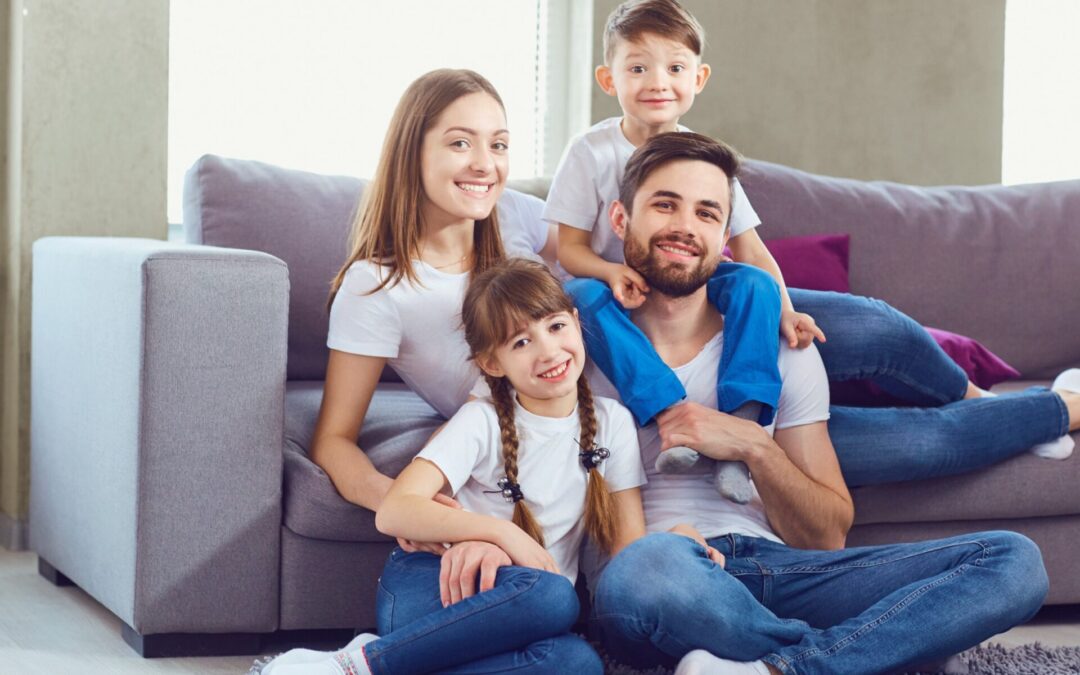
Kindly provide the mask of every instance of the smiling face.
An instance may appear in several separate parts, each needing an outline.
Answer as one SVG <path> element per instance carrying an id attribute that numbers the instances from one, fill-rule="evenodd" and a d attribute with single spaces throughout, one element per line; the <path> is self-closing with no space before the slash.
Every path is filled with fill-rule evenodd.
<path id="1" fill-rule="evenodd" d="M 473 93 L 461 97 L 448 106 L 424 135 L 421 153 L 421 178 L 425 201 L 423 207 L 425 224 L 436 227 L 465 220 L 474 221 L 486 218 L 494 208 L 505 184 L 508 168 L 509 136 L 504 112 L 500 104 L 487 93 Z"/>
<path id="2" fill-rule="evenodd" d="M 711 71 L 690 48 L 678 41 L 652 34 L 644 34 L 633 40 L 620 40 L 614 50 L 611 64 L 598 67 L 596 74 L 597 81 L 605 92 L 617 97 L 627 123 L 639 129 L 647 129 L 649 134 L 675 130 L 678 121 L 691 107 L 695 97 L 703 88 Z"/>
<path id="3" fill-rule="evenodd" d="M 701 160 L 676 160 L 655 169 L 639 186 L 633 200 L 631 213 L 619 201 L 612 204 L 611 218 L 615 232 L 623 239 L 626 264 L 640 273 L 652 289 L 671 297 L 683 297 L 701 288 L 717 269 L 728 234 L 727 227 L 731 201 L 728 176 L 716 165 Z"/>
<path id="4" fill-rule="evenodd" d="M 577 402 L 577 383 L 585 364 L 585 349 L 576 313 L 564 312 L 555 313 L 538 320 L 531 321 L 513 331 L 511 337 L 478 363 L 485 372 L 496 377 L 506 376 L 514 388 L 522 406 L 533 413 L 554 417 L 563 417 L 570 414 Z"/>

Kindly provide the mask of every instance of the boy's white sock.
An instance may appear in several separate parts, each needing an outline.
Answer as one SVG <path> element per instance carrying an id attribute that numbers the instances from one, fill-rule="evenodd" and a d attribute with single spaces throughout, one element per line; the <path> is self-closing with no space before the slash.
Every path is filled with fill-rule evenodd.
<path id="1" fill-rule="evenodd" d="M 1063 460 L 1071 456 L 1075 446 L 1075 442 L 1068 433 L 1059 438 L 1049 442 L 1036 445 L 1030 450 L 1034 454 L 1043 458 Z M 1080 368 L 1072 368 L 1066 370 L 1056 377 L 1050 388 L 1055 391 L 1064 390 L 1080 394 Z"/>
<path id="2" fill-rule="evenodd" d="M 357 669 L 357 673 L 368 673 L 366 662 L 362 654 L 362 649 L 364 645 L 378 638 L 375 634 L 363 633 L 354 637 L 349 643 L 340 650 L 332 651 L 320 651 L 301 648 L 292 649 L 276 657 L 266 664 L 261 664 L 258 660 L 251 670 L 251 674 L 268 675 L 278 675 L 295 674 L 312 671 L 304 669 L 310 666 L 332 662 L 339 653 L 358 654 L 363 667 Z M 339 671 L 324 671 L 316 667 L 315 672 L 322 672 L 335 673 Z"/>
<path id="3" fill-rule="evenodd" d="M 673 675 L 770 675 L 767 665 L 763 661 L 745 662 L 732 661 L 715 656 L 704 650 L 699 649 L 687 653 L 680 661 Z"/>

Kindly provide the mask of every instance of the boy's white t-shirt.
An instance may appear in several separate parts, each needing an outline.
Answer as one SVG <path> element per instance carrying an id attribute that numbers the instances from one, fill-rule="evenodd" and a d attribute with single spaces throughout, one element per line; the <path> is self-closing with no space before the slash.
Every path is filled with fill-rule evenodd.
<path id="1" fill-rule="evenodd" d="M 515 420 L 518 436 L 518 481 L 528 505 L 544 534 L 546 546 L 564 576 L 575 583 L 578 570 L 578 554 L 585 534 L 584 509 L 588 476 L 578 457 L 580 425 L 577 411 L 565 418 L 542 417 L 525 410 L 515 400 Z M 497 484 L 505 475 L 500 430 L 496 411 L 489 398 L 467 402 L 417 456 L 436 464 L 446 478 L 453 495 L 467 511 L 511 520 L 514 505 L 504 499 Z M 612 493 L 642 485 L 646 481 L 634 423 L 629 411 L 612 399 L 595 396 L 594 403 L 598 431 L 594 443 L 610 450 L 610 456 L 598 466 Z"/>
<path id="2" fill-rule="evenodd" d="M 648 482 L 641 494 L 649 532 L 663 532 L 680 523 L 690 523 L 706 538 L 732 533 L 781 541 L 768 523 L 764 505 L 756 489 L 749 503 L 740 505 L 721 497 L 715 489 L 711 469 L 699 474 L 671 475 L 656 472 L 655 462 L 661 448 L 657 424 L 652 424 L 637 430 Z M 829 420 L 829 394 L 827 378 L 820 356 L 815 346 L 800 350 L 791 348 L 781 341 L 778 365 L 782 380 L 782 388 L 774 422 L 765 429 L 772 435 L 776 430 Z M 711 409 L 717 408 L 716 383 L 724 336 L 721 331 L 689 362 L 673 370 L 686 389 L 688 399 Z M 593 366 L 588 373 L 597 395 L 614 395 L 614 386 Z"/>
<path id="3" fill-rule="evenodd" d="M 623 179 L 627 162 L 636 149 L 624 135 L 620 127 L 621 117 L 613 117 L 600 122 L 573 140 L 566 150 L 553 179 L 543 214 L 545 220 L 566 225 L 591 232 L 591 247 L 604 261 L 624 263 L 623 243 L 612 231 L 608 214 L 611 203 L 618 199 L 620 185 Z M 759 225 L 761 221 L 751 205 L 739 181 L 735 179 L 732 193 L 731 236 L 735 237 Z M 679 131 L 690 131 L 680 124 Z"/>
<path id="4" fill-rule="evenodd" d="M 366 356 L 384 357 L 410 389 L 419 395 L 444 417 L 451 417 L 468 398 L 469 392 L 479 378 L 479 370 L 471 360 L 461 327 L 461 308 L 470 273 L 451 274 L 440 271 L 421 261 L 413 261 L 420 285 L 416 287 L 406 279 L 369 294 L 388 273 L 387 268 L 367 260 L 360 260 L 350 266 L 331 306 L 327 344 L 330 349 Z"/>

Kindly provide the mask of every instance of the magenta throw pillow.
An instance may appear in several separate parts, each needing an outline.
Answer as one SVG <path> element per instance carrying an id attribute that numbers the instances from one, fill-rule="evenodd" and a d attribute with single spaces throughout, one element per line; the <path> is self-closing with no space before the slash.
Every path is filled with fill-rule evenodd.
<path id="1" fill-rule="evenodd" d="M 826 235 L 804 236 L 765 241 L 765 245 L 776 260 L 788 287 L 823 291 L 850 292 L 848 271 L 849 259 L 849 234 L 828 234 Z"/>

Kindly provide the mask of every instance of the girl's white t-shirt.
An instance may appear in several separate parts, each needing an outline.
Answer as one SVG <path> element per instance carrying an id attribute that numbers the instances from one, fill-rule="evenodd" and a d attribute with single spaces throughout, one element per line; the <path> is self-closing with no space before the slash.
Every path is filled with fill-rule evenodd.
<path id="1" fill-rule="evenodd" d="M 461 324 L 461 308 L 470 273 L 451 274 L 440 271 L 421 261 L 413 261 L 419 284 L 415 286 L 406 279 L 372 292 L 388 272 L 385 266 L 361 259 L 350 266 L 331 306 L 327 344 L 329 348 L 359 355 L 384 357 L 410 389 L 419 395 L 444 417 L 451 417 L 468 398 L 469 392 L 479 379 L 479 370 L 470 359 Z"/>
<path id="2" fill-rule="evenodd" d="M 578 575 L 578 555 L 585 532 L 584 508 L 588 476 L 580 461 L 578 443 L 581 424 L 576 410 L 566 418 L 543 417 L 529 412 L 515 402 L 515 421 L 518 437 L 518 480 L 527 503 L 544 534 L 546 546 L 562 573 L 573 583 Z M 453 495 L 467 511 L 511 520 L 514 505 L 504 499 L 497 482 L 505 476 L 500 429 L 495 408 L 489 398 L 467 402 L 417 456 L 436 464 L 446 478 Z M 640 486 L 646 481 L 638 444 L 636 427 L 630 414 L 622 405 L 609 398 L 594 397 L 598 431 L 594 443 L 610 450 L 610 457 L 598 466 L 612 493 Z"/>

